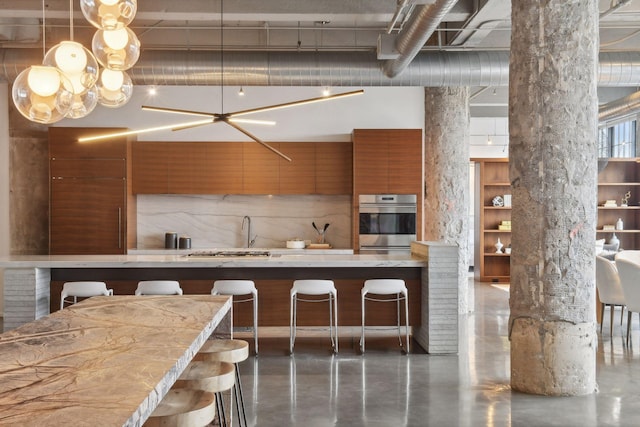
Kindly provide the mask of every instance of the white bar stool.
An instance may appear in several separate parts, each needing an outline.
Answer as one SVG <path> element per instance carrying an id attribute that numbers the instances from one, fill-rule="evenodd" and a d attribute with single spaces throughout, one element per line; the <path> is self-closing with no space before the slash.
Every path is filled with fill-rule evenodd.
<path id="1" fill-rule="evenodd" d="M 66 282 L 63 284 L 63 288 L 61 292 L 60 309 L 63 309 L 65 303 L 73 304 L 77 303 L 77 298 L 84 298 L 101 295 L 108 296 L 113 296 L 113 289 L 107 289 L 105 282 L 93 281 L 77 281 L 75 282 Z M 68 297 L 73 297 L 73 300 L 67 300 Z"/>
<path id="2" fill-rule="evenodd" d="M 337 318 L 337 291 L 332 280 L 307 279 L 305 280 L 294 280 L 290 293 L 291 300 L 290 307 L 290 353 L 293 354 L 296 335 L 297 323 L 297 301 L 310 302 L 329 302 L 329 329 L 330 337 L 334 353 L 338 353 Z M 327 299 L 305 299 L 298 297 L 298 294 L 319 296 L 317 295 L 328 295 Z"/>
<path id="3" fill-rule="evenodd" d="M 215 395 L 219 425 L 224 426 L 228 425 L 222 392 L 229 390 L 235 385 L 235 368 L 232 363 L 215 361 L 204 361 L 192 360 L 171 388 L 173 389 L 185 388 L 202 390 L 214 393 Z"/>
<path id="4" fill-rule="evenodd" d="M 370 279 L 365 281 L 361 293 L 361 305 L 362 327 L 360 343 L 360 349 L 363 354 L 365 350 L 365 300 L 371 301 L 388 302 L 395 301 L 397 304 L 397 320 L 398 338 L 402 348 L 402 341 L 400 333 L 401 328 L 400 323 L 401 312 L 400 307 L 400 301 L 404 299 L 405 314 L 406 350 L 407 355 L 410 350 L 408 310 L 408 292 L 403 279 Z M 382 295 L 395 295 L 395 299 L 370 297 L 369 294 Z"/>
<path id="5" fill-rule="evenodd" d="M 147 427 L 173 426 L 177 427 L 184 426 L 203 427 L 209 425 L 215 417 L 216 400 L 214 394 L 207 391 L 192 389 L 170 389 L 147 420 L 143 425 Z"/>
<path id="6" fill-rule="evenodd" d="M 234 303 L 253 302 L 253 328 L 255 352 L 257 356 L 258 352 L 258 292 L 253 281 L 249 280 L 216 280 L 211 293 L 213 295 L 224 295 L 241 296 L 252 295 L 251 297 L 243 298 L 242 299 L 234 298 Z"/>
<path id="7" fill-rule="evenodd" d="M 147 281 L 140 281 L 135 291 L 135 295 L 182 295 L 183 293 L 178 281 L 164 280 L 151 280 Z"/>
<path id="8" fill-rule="evenodd" d="M 194 357 L 193 361 L 203 361 L 226 362 L 234 364 L 236 380 L 234 386 L 234 398 L 240 426 L 248 426 L 247 421 L 242 388 L 241 379 L 239 373 L 239 363 L 247 359 L 249 354 L 249 346 L 247 342 L 243 340 L 233 339 L 209 339 L 203 345 L 199 351 Z"/>

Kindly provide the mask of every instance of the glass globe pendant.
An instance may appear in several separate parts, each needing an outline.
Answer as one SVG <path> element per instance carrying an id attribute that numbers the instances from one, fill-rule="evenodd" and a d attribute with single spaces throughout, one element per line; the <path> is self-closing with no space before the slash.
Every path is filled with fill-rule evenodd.
<path id="1" fill-rule="evenodd" d="M 64 41 L 51 48 L 46 54 L 43 61 L 44 65 L 56 67 L 65 74 L 65 76 L 71 80 L 73 93 L 78 95 L 83 93 L 94 86 L 98 76 L 98 62 L 92 53 L 79 43 L 72 41 Z"/>
<path id="2" fill-rule="evenodd" d="M 70 111 L 64 116 L 68 118 L 75 119 L 84 117 L 90 114 L 94 110 L 98 103 L 98 90 L 96 85 L 80 94 L 74 94 L 72 100 Z"/>
<path id="3" fill-rule="evenodd" d="M 131 79 L 126 72 L 106 69 L 102 69 L 101 72 L 100 77 L 96 85 L 98 93 L 98 102 L 105 107 L 116 108 L 121 106 L 127 103 L 131 97 L 133 92 L 133 84 Z"/>
<path id="4" fill-rule="evenodd" d="M 139 58 L 140 52 L 140 43 L 134 32 L 126 27 L 115 30 L 98 30 L 94 35 L 92 42 L 92 49 L 99 63 L 104 67 L 113 70 L 124 71 L 130 69 L 136 63 Z"/>
<path id="5" fill-rule="evenodd" d="M 81 0 L 80 3 L 82 12 L 87 20 L 94 26 L 99 29 L 113 30 L 121 28 L 130 24 L 134 18 L 137 11 L 137 0 Z"/>
<path id="6" fill-rule="evenodd" d="M 26 118 L 32 121 L 44 124 L 54 123 L 64 118 L 71 108 L 73 98 L 73 94 L 68 88 L 72 87 L 70 80 L 57 68 L 49 66 L 31 66 L 20 73 L 15 80 L 12 89 L 12 99 L 19 112 Z"/>

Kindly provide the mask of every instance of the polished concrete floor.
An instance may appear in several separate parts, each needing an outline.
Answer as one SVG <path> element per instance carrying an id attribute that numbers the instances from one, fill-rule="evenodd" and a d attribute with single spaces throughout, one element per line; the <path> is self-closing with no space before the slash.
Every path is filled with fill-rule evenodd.
<path id="1" fill-rule="evenodd" d="M 396 340 L 385 338 L 367 339 L 367 353 L 359 354 L 356 337 L 341 336 L 339 354 L 332 356 L 327 338 L 298 338 L 294 355 L 288 356 L 288 340 L 280 338 L 261 338 L 259 357 L 251 356 L 240 366 L 249 425 L 262 427 L 391 426 L 640 426 L 640 333 L 636 319 L 631 345 L 627 347 L 624 341 L 625 329 L 619 325 L 620 316 L 617 312 L 613 337 L 608 336 L 609 323 L 606 319 L 597 354 L 597 379 L 600 391 L 584 397 L 545 397 L 512 392 L 509 385 L 508 291 L 505 287 L 475 283 L 475 312 L 461 318 L 460 327 L 461 344 L 459 355 L 430 356 L 414 345 L 409 355 L 401 354 Z"/>

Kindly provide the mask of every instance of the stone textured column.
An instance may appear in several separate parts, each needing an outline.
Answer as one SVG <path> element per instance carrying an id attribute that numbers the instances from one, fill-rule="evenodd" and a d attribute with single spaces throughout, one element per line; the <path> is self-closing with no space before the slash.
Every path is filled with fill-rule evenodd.
<path id="1" fill-rule="evenodd" d="M 469 303 L 468 258 L 469 177 L 469 88 L 465 87 L 425 88 L 425 185 L 424 222 L 424 241 L 441 241 L 458 245 L 459 250 L 458 263 L 459 271 L 458 278 L 459 282 L 458 305 L 459 313 L 467 313 L 471 308 Z"/>
<path id="2" fill-rule="evenodd" d="M 514 390 L 543 395 L 584 395 L 595 391 L 597 335 L 595 321 L 595 265 L 594 249 L 597 199 L 597 109 L 598 5 L 596 0 L 520 0 L 512 4 L 512 31 L 509 86 L 510 174 L 513 201 L 512 216 L 511 290 L 510 295 L 511 385 Z"/>

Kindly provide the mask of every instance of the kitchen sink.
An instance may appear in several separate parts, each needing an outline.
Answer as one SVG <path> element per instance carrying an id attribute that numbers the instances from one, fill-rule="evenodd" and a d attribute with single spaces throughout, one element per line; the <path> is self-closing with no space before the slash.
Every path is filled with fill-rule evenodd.
<path id="1" fill-rule="evenodd" d="M 271 252 L 266 251 L 238 250 L 226 250 L 222 251 L 207 251 L 193 252 L 185 256 L 191 258 L 267 258 L 271 256 Z"/>

